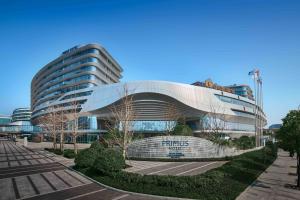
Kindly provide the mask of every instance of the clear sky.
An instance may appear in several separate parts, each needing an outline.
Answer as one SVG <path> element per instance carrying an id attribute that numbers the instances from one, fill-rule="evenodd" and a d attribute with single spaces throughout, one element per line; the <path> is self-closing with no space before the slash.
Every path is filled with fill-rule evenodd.
<path id="1" fill-rule="evenodd" d="M 122 81 L 137 80 L 165 80 L 188 83 L 209 78 L 221 85 L 229 85 L 235 83 L 252 84 L 248 72 L 255 67 L 261 69 L 264 85 L 264 102 L 269 124 L 281 122 L 281 118 L 291 109 L 297 108 L 300 102 L 300 1 L 278 0 L 269 1 L 265 0 L 194 0 L 150 0 L 107 0 L 103 1 L 83 0 L 16 1 L 6 0 L 0 0 L 0 98 L 0 114 L 11 114 L 12 110 L 17 107 L 30 106 L 30 87 L 31 79 L 39 69 L 58 56 L 65 50 L 78 44 L 95 43 L 102 44 L 120 64 L 124 69 Z"/>

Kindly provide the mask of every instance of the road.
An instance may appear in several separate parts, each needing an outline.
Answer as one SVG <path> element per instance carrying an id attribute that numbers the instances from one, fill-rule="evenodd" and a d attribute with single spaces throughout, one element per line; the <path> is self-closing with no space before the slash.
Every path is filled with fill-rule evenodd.
<path id="1" fill-rule="evenodd" d="M 65 199 L 72 200 L 91 200 L 95 199 L 110 200 L 132 200 L 163 199 L 161 198 L 147 197 L 136 194 L 131 194 L 110 189 L 102 186 L 89 180 L 64 166 L 53 159 L 48 157 L 40 152 L 27 149 L 19 145 L 15 145 L 13 142 L 1 140 L 0 143 L 0 200 L 28 199 L 29 200 L 61 200 Z"/>
<path id="2" fill-rule="evenodd" d="M 225 161 L 201 162 L 164 162 L 142 161 L 134 161 L 132 160 L 127 162 L 128 165 L 133 166 L 131 167 L 126 169 L 126 171 L 146 175 L 163 175 L 184 176 L 190 176 L 200 174 L 205 172 L 209 170 L 220 166 L 227 162 Z"/>

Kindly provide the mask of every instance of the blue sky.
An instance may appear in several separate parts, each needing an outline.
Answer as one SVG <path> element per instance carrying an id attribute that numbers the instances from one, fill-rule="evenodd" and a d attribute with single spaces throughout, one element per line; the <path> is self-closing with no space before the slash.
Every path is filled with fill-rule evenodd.
<path id="1" fill-rule="evenodd" d="M 147 1 L 141 0 L 124 0 L 86 1 L 82 0 L 20 1 L 0 0 L 0 60 L 0 84 L 1 88 L 0 105 L 0 114 L 10 114 L 15 107 L 30 106 L 30 85 L 32 77 L 43 66 L 58 56 L 63 51 L 78 44 L 93 43 L 102 44 L 116 59 L 124 69 L 122 81 L 137 80 L 167 80 L 188 83 L 209 78 L 221 85 L 229 85 L 235 83 L 252 84 L 251 80 L 246 73 L 255 67 L 260 68 L 263 78 L 265 112 L 268 117 L 269 124 L 281 122 L 281 118 L 291 109 L 297 108 L 300 103 L 300 1 L 278 0 L 269 1 L 265 0 L 242 0 L 238 1 L 230 0 L 156 0 Z"/>

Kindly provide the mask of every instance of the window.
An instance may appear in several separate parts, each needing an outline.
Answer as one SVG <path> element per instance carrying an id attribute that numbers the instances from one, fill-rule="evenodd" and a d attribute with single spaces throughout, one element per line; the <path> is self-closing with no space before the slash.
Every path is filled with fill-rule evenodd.
<path id="1" fill-rule="evenodd" d="M 243 106 L 248 107 L 254 109 L 254 105 L 245 101 L 240 100 L 233 98 L 225 96 L 217 95 L 216 93 L 216 95 L 221 101 L 229 103 Z"/>
<path id="2" fill-rule="evenodd" d="M 92 94 L 92 91 L 86 91 L 88 92 L 83 92 L 74 94 L 68 95 L 62 98 L 60 101 L 73 98 L 85 96 L 88 96 Z"/>

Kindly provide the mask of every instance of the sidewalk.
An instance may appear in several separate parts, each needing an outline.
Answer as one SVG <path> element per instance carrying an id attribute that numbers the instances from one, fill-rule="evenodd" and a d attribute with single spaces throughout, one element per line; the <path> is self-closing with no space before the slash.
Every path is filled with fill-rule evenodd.
<path id="1" fill-rule="evenodd" d="M 279 150 L 278 154 L 278 158 L 276 160 L 265 172 L 260 175 L 253 185 L 249 186 L 236 200 L 274 200 L 272 199 L 281 200 L 293 200 L 300 199 L 300 190 L 295 189 L 291 189 L 291 185 L 295 186 L 297 178 L 296 173 L 296 159 L 289 157 L 289 153 Z"/>

